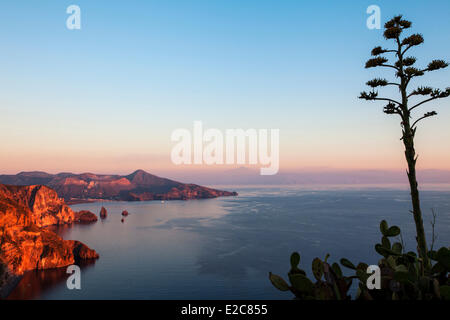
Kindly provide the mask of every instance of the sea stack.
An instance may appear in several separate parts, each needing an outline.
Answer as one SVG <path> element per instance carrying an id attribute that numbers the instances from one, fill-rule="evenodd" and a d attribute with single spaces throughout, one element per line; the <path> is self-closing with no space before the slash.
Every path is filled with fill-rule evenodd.
<path id="1" fill-rule="evenodd" d="M 105 219 L 107 216 L 107 212 L 106 208 L 102 206 L 101 210 L 100 211 L 100 218 Z"/>

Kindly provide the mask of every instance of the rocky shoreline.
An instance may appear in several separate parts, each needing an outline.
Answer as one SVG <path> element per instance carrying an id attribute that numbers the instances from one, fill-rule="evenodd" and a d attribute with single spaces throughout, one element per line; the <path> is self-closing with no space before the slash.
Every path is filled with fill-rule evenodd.
<path id="1" fill-rule="evenodd" d="M 99 258 L 98 253 L 81 242 L 74 240 L 65 240 L 45 227 L 55 225 L 69 225 L 73 223 L 91 223 L 97 221 L 97 216 L 89 211 L 74 212 L 51 188 L 40 185 L 32 186 L 9 186 L 0 184 L 0 265 L 2 266 L 0 274 L 0 298 L 6 298 L 18 283 L 25 272 L 29 271 L 64 267 L 83 260 L 90 260 Z"/>

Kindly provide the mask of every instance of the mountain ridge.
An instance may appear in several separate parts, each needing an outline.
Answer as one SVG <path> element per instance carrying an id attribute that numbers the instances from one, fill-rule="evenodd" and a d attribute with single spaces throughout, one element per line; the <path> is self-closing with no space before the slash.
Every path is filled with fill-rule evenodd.
<path id="1" fill-rule="evenodd" d="M 63 198 L 67 203 L 100 200 L 142 201 L 151 200 L 181 200 L 214 198 L 222 196 L 237 196 L 236 192 L 223 191 L 202 186 L 195 184 L 188 184 L 150 174 L 142 169 L 139 169 L 128 175 L 100 174 L 96 174 L 88 172 L 79 174 L 67 173 L 50 174 L 41 171 L 21 172 L 15 175 L 0 175 L 0 183 L 11 185 L 45 185 L 55 190 L 59 196 Z"/>

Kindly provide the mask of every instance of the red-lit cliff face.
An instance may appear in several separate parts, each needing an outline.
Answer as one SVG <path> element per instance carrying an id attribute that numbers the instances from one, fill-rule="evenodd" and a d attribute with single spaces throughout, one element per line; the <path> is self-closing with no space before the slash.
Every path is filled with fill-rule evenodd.
<path id="1" fill-rule="evenodd" d="M 0 209 L 0 212 L 6 213 L 0 219 L 0 227 L 4 223 L 13 223 L 14 219 L 6 219 L 12 216 L 21 219 L 26 219 L 28 223 L 32 223 L 39 227 L 60 224 L 72 223 L 75 219 L 75 213 L 65 204 L 64 200 L 59 198 L 56 192 L 48 187 L 39 185 L 22 187 L 20 186 L 10 186 L 0 185 L 0 200 L 4 205 L 9 202 L 9 206 Z M 24 213 L 18 216 L 17 211 Z"/>
<path id="2" fill-rule="evenodd" d="M 57 195 L 55 191 L 45 186 L 6 186 L 0 184 L 0 262 L 7 266 L 8 272 L 16 275 L 20 275 L 29 270 L 61 267 L 73 264 L 79 259 L 89 259 L 98 258 L 98 254 L 81 242 L 63 239 L 54 233 L 41 227 L 52 225 L 71 223 L 75 221 L 77 216 Z"/>

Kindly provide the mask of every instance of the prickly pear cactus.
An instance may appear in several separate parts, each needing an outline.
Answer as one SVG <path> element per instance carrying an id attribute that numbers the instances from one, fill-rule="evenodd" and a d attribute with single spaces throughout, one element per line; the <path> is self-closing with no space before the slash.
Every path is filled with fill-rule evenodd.
<path id="1" fill-rule="evenodd" d="M 278 290 L 285 291 L 291 291 L 297 299 L 308 300 L 348 300 L 352 298 L 348 293 L 354 279 L 359 280 L 356 299 L 367 300 L 450 300 L 450 248 L 443 247 L 436 251 L 430 250 L 428 256 L 432 262 L 431 266 L 424 266 L 422 261 L 414 251 L 405 252 L 402 244 L 393 238 L 401 234 L 400 228 L 396 226 L 389 227 L 388 223 L 384 219 L 380 224 L 380 230 L 382 234 L 381 243 L 375 244 L 375 251 L 383 257 L 378 264 L 381 274 L 381 289 L 368 289 L 367 282 L 370 275 L 368 271 L 368 264 L 361 262 L 355 266 L 349 259 L 342 258 L 339 264 L 355 273 L 346 277 L 337 262 L 330 265 L 327 261 L 329 256 L 328 254 L 323 262 L 320 258 L 315 258 L 312 262 L 312 272 L 315 282 L 308 278 L 305 271 L 299 268 L 300 260 L 300 254 L 295 252 L 290 256 L 291 268 L 288 274 L 289 283 L 279 276 L 269 273 L 269 279 Z"/>
<path id="2" fill-rule="evenodd" d="M 338 264 L 334 263 L 330 266 L 327 262 L 328 255 L 324 262 L 318 258 L 314 259 L 312 263 L 312 271 L 316 281 L 314 282 L 308 278 L 305 271 L 297 267 L 300 261 L 300 255 L 295 251 L 291 256 L 291 269 L 288 274 L 289 284 L 279 276 L 269 273 L 269 279 L 276 288 L 282 291 L 291 291 L 297 299 L 308 300 L 339 300 L 350 299 L 348 292 L 352 282 L 352 278 L 344 277 Z"/>

